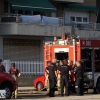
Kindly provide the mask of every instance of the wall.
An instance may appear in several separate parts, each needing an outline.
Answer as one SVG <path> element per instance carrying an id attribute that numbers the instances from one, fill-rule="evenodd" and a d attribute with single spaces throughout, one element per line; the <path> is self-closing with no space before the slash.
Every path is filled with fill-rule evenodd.
<path id="1" fill-rule="evenodd" d="M 95 23 L 97 18 L 96 13 L 97 12 L 90 11 L 89 14 L 89 18 L 90 20 L 88 21 Z M 84 3 L 80 5 L 91 6 L 96 6 L 96 0 L 84 0 Z M 100 0 L 99 0 L 99 1 L 100 1 Z"/>
<path id="2" fill-rule="evenodd" d="M 3 59 L 3 39 L 0 35 L 0 59 L 4 60 Z"/>
<path id="3" fill-rule="evenodd" d="M 66 8 L 65 13 L 65 23 L 70 21 L 70 17 L 72 16 L 73 17 L 83 17 L 88 18 L 88 23 L 89 21 L 89 12 L 85 11 L 77 10 L 67 10 Z"/>
<path id="4" fill-rule="evenodd" d="M 84 3 L 81 5 L 92 6 L 96 6 L 96 0 L 84 0 Z"/>
<path id="5" fill-rule="evenodd" d="M 0 32 L 1 30 L 0 35 L 27 35 L 42 36 L 61 36 L 63 33 L 68 32 L 70 33 L 71 31 L 71 27 L 69 26 L 64 26 L 60 25 L 62 26 L 47 25 L 39 25 L 31 24 L 27 24 L 19 23 L 21 24 L 17 23 L 0 23 Z"/>
<path id="6" fill-rule="evenodd" d="M 56 8 L 57 9 L 56 16 L 59 17 L 63 17 L 63 14 L 64 8 L 61 4 L 56 2 L 52 2 L 52 3 Z"/>
<path id="7" fill-rule="evenodd" d="M 91 22 L 96 23 L 97 19 L 97 12 L 89 12 L 89 22 Z"/>
<path id="8" fill-rule="evenodd" d="M 99 9 L 100 7 L 100 0 L 95 0 L 98 2 L 96 4 Z M 100 24 L 100 13 L 99 11 L 98 16 L 97 22 L 99 22 Z"/>

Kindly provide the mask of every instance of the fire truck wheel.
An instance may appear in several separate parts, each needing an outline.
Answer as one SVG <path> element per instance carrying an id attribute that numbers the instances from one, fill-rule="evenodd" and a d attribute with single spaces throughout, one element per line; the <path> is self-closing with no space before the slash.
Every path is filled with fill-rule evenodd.
<path id="1" fill-rule="evenodd" d="M 6 92 L 6 99 L 10 99 L 12 95 L 12 91 L 11 86 L 7 84 L 3 84 L 2 86 L 2 90 L 3 88 Z"/>
<path id="2" fill-rule="evenodd" d="M 40 81 L 38 84 L 37 82 L 37 90 L 39 91 L 43 89 L 43 85 Z"/>
<path id="3" fill-rule="evenodd" d="M 98 93 L 100 93 L 100 76 L 97 81 L 97 85 L 96 88 Z"/>

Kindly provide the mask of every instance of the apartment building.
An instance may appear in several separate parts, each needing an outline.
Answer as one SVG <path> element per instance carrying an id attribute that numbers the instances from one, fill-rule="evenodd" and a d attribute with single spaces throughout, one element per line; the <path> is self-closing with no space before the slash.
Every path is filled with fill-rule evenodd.
<path id="1" fill-rule="evenodd" d="M 89 26 L 89 28 L 92 27 L 89 23 L 96 23 L 98 20 L 99 10 L 100 12 L 99 7 L 96 0 L 48 0 L 44 0 L 44 2 L 40 2 L 43 0 L 36 0 L 35 4 L 32 0 L 24 0 L 24 2 L 21 0 L 0 0 L 0 15 L 1 19 L 0 26 L 0 58 L 5 60 L 18 61 L 43 61 L 43 42 L 45 39 L 45 37 L 51 37 L 56 36 L 60 37 L 62 34 L 67 32 L 76 34 L 80 32 L 80 30 L 75 30 L 71 29 L 74 28 L 73 25 L 75 23 L 79 26 L 82 24 L 86 24 L 85 27 Z M 18 19 L 24 17 L 30 19 L 34 22 L 33 23 L 29 21 L 24 23 L 21 21 L 21 23 Z M 86 37 L 86 34 L 91 31 L 82 31 L 82 33 L 84 33 L 84 37 Z M 42 17 L 42 23 L 43 21 L 42 25 L 41 22 L 35 23 L 34 20 L 35 18 L 35 21 L 40 20 L 40 22 Z M 82 28 L 84 28 L 84 25 L 82 25 Z M 94 34 L 94 32 L 92 29 L 92 33 Z M 28 16 L 23 16 L 26 15 Z M 24 21 L 27 19 L 23 20 Z"/>
<path id="2" fill-rule="evenodd" d="M 97 22 L 98 12 L 100 11 L 99 8 L 100 7 L 99 4 L 100 4 L 99 2 L 98 4 L 99 0 L 51 0 L 57 8 L 57 16 L 62 17 L 64 16 L 65 18 L 65 23 L 68 22 L 85 23 L 83 22 L 87 23 L 86 22 L 90 23 L 88 22 L 93 22 L 93 23 Z"/>
<path id="3" fill-rule="evenodd" d="M 0 0 L 0 15 L 1 19 L 0 26 L 0 58 L 4 60 L 19 61 L 43 61 L 43 42 L 45 39 L 45 37 L 52 36 L 61 36 L 62 33 L 67 32 L 67 26 L 63 27 L 65 26 L 53 25 L 54 26 L 45 24 L 47 20 L 48 22 L 48 17 L 45 17 L 48 15 L 53 12 L 56 12 L 56 8 L 47 0 L 44 0 L 44 2 L 41 2 L 41 0 L 36 0 L 35 4 L 34 2 L 33 4 L 33 0 L 24 0 L 24 3 L 23 0 Z M 41 17 L 43 17 L 43 20 L 46 21 L 42 23 L 41 21 Z M 18 21 L 19 19 L 19 16 L 21 19 L 21 17 L 23 22 Z M 50 20 L 54 20 L 55 19 L 49 18 Z M 69 32 L 70 32 L 71 29 L 68 28 Z M 19 15 L 23 15 L 24 16 L 21 16 Z M 58 18 L 57 20 L 59 20 Z M 23 6 L 20 6 L 21 5 Z"/>

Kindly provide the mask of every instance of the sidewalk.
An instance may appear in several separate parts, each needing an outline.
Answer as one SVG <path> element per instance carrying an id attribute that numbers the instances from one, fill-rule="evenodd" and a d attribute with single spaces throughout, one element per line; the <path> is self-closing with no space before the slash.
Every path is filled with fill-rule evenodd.
<path id="1" fill-rule="evenodd" d="M 18 87 L 18 90 L 35 90 L 35 88 L 33 87 Z"/>
<path id="2" fill-rule="evenodd" d="M 33 91 L 37 90 L 33 87 L 18 87 L 18 92 L 19 94 L 24 93 L 33 93 Z"/>

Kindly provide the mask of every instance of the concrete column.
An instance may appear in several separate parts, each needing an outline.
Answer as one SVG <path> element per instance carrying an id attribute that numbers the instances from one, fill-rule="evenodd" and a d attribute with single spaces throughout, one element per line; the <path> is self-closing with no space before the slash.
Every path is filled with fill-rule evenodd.
<path id="1" fill-rule="evenodd" d="M 11 14 L 10 7 L 11 6 L 9 2 L 8 5 L 8 14 L 10 15 Z"/>
<path id="2" fill-rule="evenodd" d="M 3 59 L 3 37 L 0 36 L 0 59 L 4 60 Z"/>
<path id="3" fill-rule="evenodd" d="M 41 40 L 40 49 L 40 61 L 44 61 L 44 51 L 43 40 Z"/>
<path id="4" fill-rule="evenodd" d="M 4 14 L 4 0 L 0 0 L 0 16 Z"/>
<path id="5" fill-rule="evenodd" d="M 89 15 L 89 22 L 96 23 L 97 19 L 96 12 L 91 12 L 90 10 Z"/>

